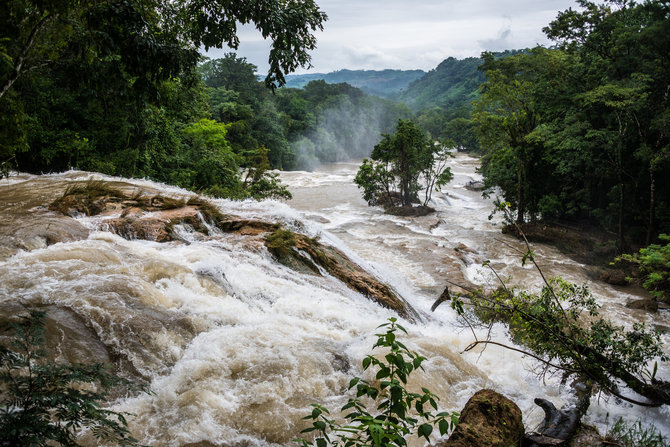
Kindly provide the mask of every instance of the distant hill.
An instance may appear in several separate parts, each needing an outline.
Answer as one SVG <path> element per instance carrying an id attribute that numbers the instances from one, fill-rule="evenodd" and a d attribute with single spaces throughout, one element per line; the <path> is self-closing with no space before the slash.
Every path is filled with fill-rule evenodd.
<path id="1" fill-rule="evenodd" d="M 451 57 L 441 62 L 438 66 L 410 84 L 405 90 L 392 98 L 403 102 L 416 111 L 437 106 L 441 107 L 460 106 L 469 103 L 476 98 L 479 85 L 485 80 L 484 73 L 478 70 L 478 66 L 482 64 L 482 59 L 473 57 L 459 60 Z"/>
<path id="2" fill-rule="evenodd" d="M 301 88 L 311 81 L 321 79 L 330 84 L 347 83 L 364 91 L 364 92 L 386 98 L 400 94 L 409 84 L 427 74 L 422 70 L 348 70 L 344 69 L 326 74 L 320 73 L 296 75 L 290 75 L 286 76 L 286 87 L 291 88 Z"/>
<path id="3" fill-rule="evenodd" d="M 434 69 L 429 71 L 422 77 L 412 82 L 406 89 L 390 98 L 408 105 L 413 111 L 420 111 L 436 107 L 455 109 L 465 106 L 468 110 L 472 101 L 478 97 L 478 88 L 485 80 L 485 74 L 477 68 L 484 62 L 482 58 L 473 57 L 462 59 L 457 59 L 450 57 L 443 61 Z M 503 58 L 528 51 L 523 49 L 515 49 L 494 53 L 495 58 Z"/>

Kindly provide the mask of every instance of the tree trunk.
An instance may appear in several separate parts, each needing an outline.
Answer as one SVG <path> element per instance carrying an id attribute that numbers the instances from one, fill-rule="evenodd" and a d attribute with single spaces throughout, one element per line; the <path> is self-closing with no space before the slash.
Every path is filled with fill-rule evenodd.
<path id="1" fill-rule="evenodd" d="M 579 427 L 582 416 L 585 414 L 590 404 L 590 399 L 592 391 L 592 387 L 582 383 L 578 383 L 574 386 L 577 397 L 577 401 L 574 407 L 559 410 L 550 402 L 544 399 L 537 398 L 533 401 L 544 410 L 545 416 L 540 428 L 537 433 L 527 433 L 524 437 L 526 447 L 534 447 L 562 445 L 564 442 L 573 436 Z"/>
<path id="2" fill-rule="evenodd" d="M 37 24 L 32 29 L 25 44 L 16 58 L 14 64 L 14 68 L 9 76 L 0 87 L 0 99 L 4 96 L 18 79 L 26 70 L 25 61 L 36 39 L 37 35 L 50 19 L 53 15 L 49 14 L 39 20 Z"/>
<path id="3" fill-rule="evenodd" d="M 654 172 L 652 167 L 650 165 L 650 180 L 649 201 L 650 199 L 649 208 L 649 215 L 648 230 L 646 240 L 646 245 L 651 244 L 656 236 L 656 230 L 655 207 L 655 177 Z"/>
<path id="4" fill-rule="evenodd" d="M 623 253 L 624 249 L 624 241 L 623 224 L 624 202 L 624 187 L 623 182 L 621 177 L 621 173 L 619 173 L 619 202 L 618 217 L 617 244 L 619 253 Z"/>
<path id="5" fill-rule="evenodd" d="M 526 204 L 525 203 L 525 198 L 523 184 L 523 166 L 521 161 L 520 166 L 518 171 L 517 186 L 517 224 L 523 224 Z"/>

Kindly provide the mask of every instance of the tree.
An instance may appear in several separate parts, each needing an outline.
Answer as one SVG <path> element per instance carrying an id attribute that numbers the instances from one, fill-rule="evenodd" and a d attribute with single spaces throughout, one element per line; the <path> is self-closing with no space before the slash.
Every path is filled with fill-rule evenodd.
<path id="1" fill-rule="evenodd" d="M 309 68 L 311 58 L 307 52 L 316 48 L 316 39 L 313 33 L 323 29 L 323 23 L 328 17 L 321 11 L 313 0 L 268 0 L 263 2 L 249 1 L 233 1 L 189 0 L 177 11 L 183 26 L 194 43 L 204 46 L 206 50 L 213 47 L 221 48 L 224 43 L 234 49 L 238 49 L 237 23 L 254 23 L 264 38 L 271 38 L 272 44 L 268 60 L 270 67 L 265 81 L 268 86 L 274 88 L 285 84 L 284 74 L 289 73 L 302 66 Z"/>
<path id="2" fill-rule="evenodd" d="M 541 370 L 543 375 L 553 371 L 562 372 L 564 381 L 571 377 L 584 384 L 589 393 L 601 391 L 637 405 L 650 406 L 670 405 L 670 383 L 656 378 L 657 361 L 665 362 L 670 359 L 663 351 L 660 332 L 650 329 L 644 323 L 635 323 L 630 330 L 599 316 L 599 307 L 587 287 L 570 283 L 560 278 L 547 279 L 535 260 L 535 255 L 524 238 L 527 251 L 518 253 L 522 256 L 522 265 L 529 261 L 536 268 L 544 285 L 539 293 L 510 289 L 500 278 L 488 261 L 483 264 L 489 267 L 500 281 L 500 287 L 488 295 L 480 291 L 471 291 L 466 302 L 458 296 L 452 300 L 452 307 L 471 324 L 470 316 L 490 326 L 494 321 L 507 324 L 511 338 L 523 348 L 503 346 L 523 353 L 541 362 L 544 366 Z M 466 352 L 479 345 L 501 344 L 488 338 L 477 339 L 466 348 Z M 622 384 L 645 399 L 626 396 L 621 391 Z M 503 212 L 508 213 L 509 204 L 503 204 Z M 433 311 L 441 301 L 442 297 L 433 305 Z M 472 313 L 466 312 L 467 306 L 471 306 Z M 519 225 L 516 229 L 523 235 Z M 649 370 L 651 361 L 654 366 Z M 588 399 L 584 402 L 588 408 Z"/>
<path id="3" fill-rule="evenodd" d="M 138 175 L 144 156 L 144 144 L 154 130 L 145 126 L 154 116 L 147 109 L 163 106 L 161 93 L 164 84 L 180 80 L 184 86 L 198 82 L 192 73 L 201 57 L 197 50 L 203 47 L 237 46 L 236 23 L 254 23 L 263 36 L 273 41 L 270 57 L 270 69 L 265 82 L 273 88 L 284 83 L 284 73 L 309 64 L 309 51 L 315 47 L 314 32 L 321 29 L 326 17 L 313 1 L 283 0 L 237 2 L 206 0 L 178 2 L 163 0 L 64 1 L 10 0 L 0 11 L 0 111 L 2 115 L 0 133 L 0 172 L 5 171 L 17 153 L 29 149 L 16 158 L 22 169 L 37 172 L 75 167 L 119 175 Z M 80 156 L 71 153 L 81 149 L 88 163 L 80 163 Z M 188 123 L 176 122 L 175 128 Z"/>
<path id="4" fill-rule="evenodd" d="M 487 187 L 498 186 L 502 191 L 505 201 L 510 202 L 516 211 L 516 222 L 523 223 L 528 213 L 532 218 L 537 210 L 537 189 L 532 179 L 533 171 L 538 170 L 537 164 L 543 146 L 533 136 L 543 123 L 544 104 L 538 101 L 538 94 L 546 87 L 543 77 L 548 72 L 544 68 L 551 60 L 552 54 L 545 49 L 537 48 L 530 53 L 523 53 L 496 60 L 492 53 L 485 53 L 482 68 L 486 72 L 487 80 L 481 87 L 481 95 L 475 104 L 473 116 L 479 138 L 484 150 L 481 168 Z"/>
<path id="5" fill-rule="evenodd" d="M 45 446 L 50 445 L 77 446 L 77 434 L 83 428 L 90 429 L 94 437 L 103 442 L 110 442 L 123 446 L 139 445 L 127 430 L 126 414 L 107 410 L 102 406 L 109 400 L 112 387 L 136 388 L 132 383 L 113 374 L 102 364 L 61 364 L 48 361 L 44 347 L 46 312 L 30 310 L 28 315 L 19 317 L 19 321 L 10 323 L 4 329 L 14 332 L 9 346 L 0 346 L 0 382 L 2 386 L 0 397 L 0 444 L 4 446 Z"/>
<path id="6" fill-rule="evenodd" d="M 450 148 L 454 147 L 455 143 L 451 140 L 446 142 L 438 141 L 433 142 L 432 164 L 421 172 L 425 183 L 424 194 L 424 200 L 422 205 L 425 207 L 431 200 L 433 191 L 445 185 L 453 179 L 453 175 L 448 165 L 449 161 L 453 156 Z"/>
<path id="7" fill-rule="evenodd" d="M 390 207 L 396 206 L 411 207 L 413 202 L 418 201 L 417 194 L 421 188 L 420 179 L 422 175 L 427 184 L 424 205 L 429 201 L 433 187 L 445 184 L 451 179 L 451 172 L 446 163 L 448 155 L 444 145 L 431 142 L 428 138 L 411 120 L 399 120 L 394 135 L 385 134 L 373 150 L 370 159 L 365 159 L 354 180 L 358 187 L 363 189 L 364 198 L 371 206 L 382 203 Z"/>
<path id="8" fill-rule="evenodd" d="M 454 428 L 458 421 L 458 413 L 439 412 L 438 399 L 429 389 L 422 387 L 420 393 L 407 390 L 407 378 L 414 370 L 423 369 L 422 364 L 426 359 L 415 352 L 409 350 L 399 339 L 398 335 L 408 332 L 393 317 L 388 322 L 378 327 L 385 328 L 385 332 L 376 334 L 377 340 L 372 349 L 380 348 L 386 351 L 380 359 L 370 354 L 362 361 L 363 371 L 372 368 L 376 371 L 374 383 L 358 377 L 353 378 L 349 384 L 349 389 L 356 388 L 356 398 L 351 398 L 340 410 L 349 412 L 345 418 L 348 423 L 342 424 L 331 419 L 329 409 L 314 403 L 312 413 L 303 419 L 312 421 L 312 426 L 301 433 L 316 433 L 315 441 L 297 440 L 304 447 L 311 446 L 324 447 L 328 445 L 347 447 L 380 446 L 406 446 L 408 437 L 415 435 L 430 442 L 430 436 L 436 425 L 441 435 L 445 435 Z M 370 410 L 364 400 L 373 403 L 374 408 Z"/>
<path id="9" fill-rule="evenodd" d="M 160 29 L 158 36 L 166 36 L 181 48 L 188 48 L 195 54 L 195 50 L 203 46 L 207 49 L 226 45 L 234 49 L 238 48 L 237 23 L 254 23 L 263 37 L 273 40 L 269 57 L 270 67 L 266 80 L 268 86 L 276 87 L 285 83 L 284 75 L 301 66 L 309 67 L 310 59 L 308 52 L 316 47 L 315 31 L 323 29 L 323 23 L 327 17 L 312 0 L 304 1 L 292 0 L 288 1 L 272 0 L 260 4 L 252 1 L 236 2 L 221 2 L 210 0 L 191 0 L 184 2 L 141 0 L 118 0 L 111 2 L 92 0 L 74 2 L 63 0 L 45 2 L 32 0 L 10 0 L 0 15 L 1 35 L 0 60 L 3 68 L 0 89 L 0 100 L 23 73 L 58 60 L 72 37 L 78 32 L 79 25 L 89 26 L 94 24 L 98 11 L 103 10 L 112 16 L 120 12 L 116 26 L 123 30 L 135 20 L 134 14 L 140 14 L 147 24 L 152 24 Z M 154 46 L 152 56 L 148 61 L 128 53 L 125 57 L 136 57 L 135 63 L 145 69 L 158 63 L 160 69 L 166 69 L 168 47 Z M 109 43 L 114 42 L 114 31 L 102 37 Z M 128 44 L 142 43 L 137 39 L 129 39 Z"/>
<path id="10" fill-rule="evenodd" d="M 606 184 L 612 184 L 612 196 L 616 197 L 616 223 L 620 248 L 623 248 L 624 227 L 646 225 L 646 244 L 652 243 L 658 234 L 657 208 L 667 206 L 660 191 L 667 193 L 669 186 L 664 177 L 659 176 L 670 158 L 670 136 L 667 125 L 669 104 L 667 91 L 670 87 L 670 55 L 667 50 L 670 40 L 670 5 L 663 1 L 653 0 L 640 3 L 610 0 L 602 4 L 580 0 L 581 11 L 566 10 L 543 30 L 565 50 L 580 57 L 585 63 L 583 94 L 589 113 L 581 118 L 591 126 L 595 134 L 608 136 L 599 139 L 602 144 L 600 150 L 607 149 L 605 162 L 611 166 Z M 647 215 L 645 221 L 639 217 Z"/>
<path id="11" fill-rule="evenodd" d="M 664 174 L 670 165 L 669 101 L 670 57 L 667 49 L 670 44 L 670 6 L 666 1 L 652 0 L 641 3 L 629 1 L 607 1 L 599 3 L 579 0 L 580 9 L 561 12 L 543 31 L 558 44 L 554 49 L 537 48 L 506 58 L 485 55 L 486 80 L 475 109 L 475 122 L 484 151 L 482 170 L 487 186 L 499 186 L 505 200 L 512 204 L 518 223 L 528 218 L 572 220 L 581 223 L 595 224 L 616 233 L 618 250 L 624 250 L 628 243 L 653 243 L 658 235 L 670 229 L 666 211 L 670 194 L 670 178 Z"/>

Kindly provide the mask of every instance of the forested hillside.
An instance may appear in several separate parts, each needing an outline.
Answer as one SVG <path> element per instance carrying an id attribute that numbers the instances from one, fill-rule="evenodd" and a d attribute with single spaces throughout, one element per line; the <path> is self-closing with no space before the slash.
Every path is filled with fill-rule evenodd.
<path id="1" fill-rule="evenodd" d="M 381 133 L 391 132 L 399 118 L 407 117 L 411 114 L 406 107 L 375 96 L 368 95 L 346 83 L 329 84 L 322 80 L 310 81 L 303 89 L 281 88 L 273 93 L 257 80 L 255 74 L 256 67 L 233 54 L 228 54 L 223 58 L 207 62 L 200 67 L 208 96 L 211 116 L 219 122 L 229 123 L 228 138 L 236 152 L 243 151 L 247 148 L 265 147 L 272 167 L 284 169 L 301 169 L 310 168 L 321 162 L 338 161 L 368 156 Z"/>
<path id="2" fill-rule="evenodd" d="M 476 98 L 479 85 L 484 81 L 484 75 L 478 68 L 482 62 L 482 58 L 468 58 L 460 60 L 450 57 L 439 64 L 435 69 L 431 70 L 422 77 L 409 84 L 406 90 L 399 94 L 394 98 L 405 103 L 414 111 L 419 111 L 435 107 L 447 108 L 452 107 L 457 108 L 468 104 Z"/>
<path id="3" fill-rule="evenodd" d="M 425 75 L 425 72 L 421 70 L 351 70 L 343 69 L 337 71 L 324 74 L 320 73 L 296 75 L 290 75 L 286 76 L 286 87 L 293 88 L 301 88 L 311 81 L 316 80 L 323 80 L 328 83 L 332 84 L 339 83 L 346 83 L 358 88 L 369 94 L 376 95 L 385 98 L 390 98 L 406 89 L 409 84 Z"/>
<path id="4" fill-rule="evenodd" d="M 618 250 L 630 249 L 630 244 L 654 242 L 659 233 L 670 233 L 670 60 L 670 7 L 666 2 L 653 1 L 640 4 L 624 4 L 620 7 L 590 4 L 584 11 L 566 10 L 544 30 L 558 45 L 557 49 L 536 48 L 529 52 L 500 59 L 486 53 L 484 68 L 487 77 L 475 106 L 474 121 L 484 152 L 481 171 L 488 186 L 501 188 L 504 199 L 509 202 L 518 222 L 540 219 L 587 220 L 615 233 Z"/>

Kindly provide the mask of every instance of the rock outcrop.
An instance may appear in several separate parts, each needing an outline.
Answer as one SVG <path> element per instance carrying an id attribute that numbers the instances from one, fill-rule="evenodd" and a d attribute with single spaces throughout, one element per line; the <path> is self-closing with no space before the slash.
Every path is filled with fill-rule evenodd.
<path id="1" fill-rule="evenodd" d="M 437 443 L 435 447 L 506 447 L 517 446 L 524 434 L 521 411 L 516 404 L 504 396 L 492 390 L 480 390 L 471 397 L 462 410 L 457 427 L 447 440 Z"/>
<path id="2" fill-rule="evenodd" d="M 640 300 L 635 300 L 630 302 L 625 306 L 631 309 L 643 310 L 650 312 L 657 312 L 659 308 L 659 303 L 652 299 L 642 299 Z"/>
<path id="3" fill-rule="evenodd" d="M 419 314 L 387 285 L 382 283 L 349 259 L 346 255 L 336 248 L 320 243 L 316 238 L 312 238 L 283 229 L 278 229 L 266 237 L 266 246 L 279 262 L 300 272 L 321 275 L 323 271 L 340 280 L 350 288 L 360 293 L 381 305 L 396 311 L 399 315 L 412 320 L 420 319 Z"/>
<path id="4" fill-rule="evenodd" d="M 623 286 L 628 285 L 627 275 L 623 270 L 617 269 L 608 269 L 603 272 L 600 277 L 601 280 L 609 284 L 614 285 Z"/>
<path id="5" fill-rule="evenodd" d="M 330 274 L 349 287 L 381 305 L 397 312 L 400 316 L 413 320 L 421 319 L 419 314 L 387 285 L 379 281 L 347 257 L 344 253 L 313 238 L 283 229 L 276 223 L 245 219 L 221 213 L 213 204 L 195 197 L 188 199 L 177 199 L 154 194 L 145 195 L 137 194 L 131 197 L 101 182 L 90 183 L 69 188 L 64 195 L 49 205 L 49 209 L 71 216 L 84 215 L 105 217 L 100 221 L 101 229 L 109 231 L 127 239 L 141 239 L 159 242 L 166 242 L 183 239 L 178 228 L 188 227 L 203 237 L 211 236 L 214 231 L 240 236 L 257 246 L 265 245 L 277 261 L 299 272 L 317 275 Z"/>
<path id="6" fill-rule="evenodd" d="M 473 181 L 470 181 L 465 184 L 465 188 L 472 191 L 481 191 L 485 189 L 485 185 L 484 182 L 480 181 L 476 181 L 472 180 Z"/>

